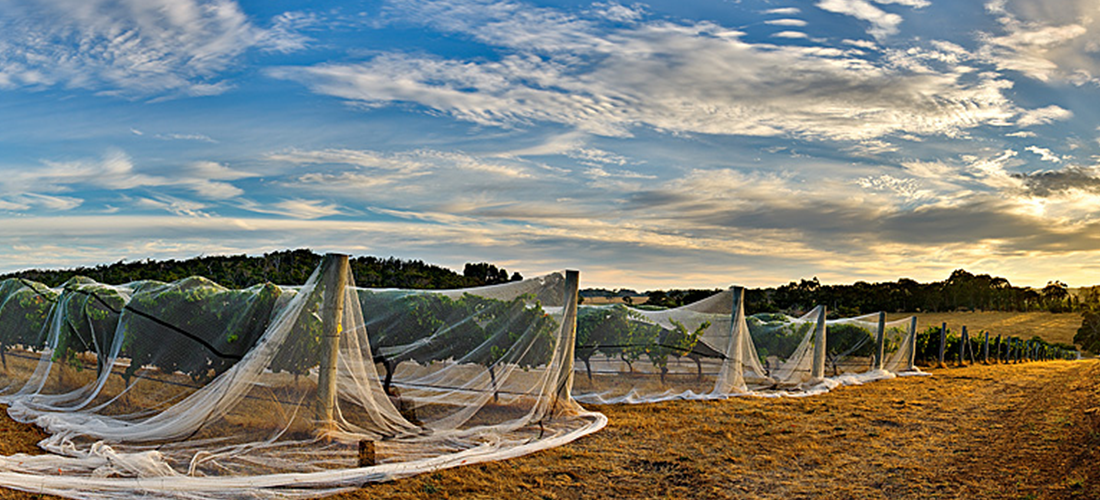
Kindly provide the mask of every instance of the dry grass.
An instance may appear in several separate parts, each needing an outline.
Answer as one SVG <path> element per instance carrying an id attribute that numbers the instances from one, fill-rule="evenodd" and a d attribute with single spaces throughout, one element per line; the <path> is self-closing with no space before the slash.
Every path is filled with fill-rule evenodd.
<path id="1" fill-rule="evenodd" d="M 1083 317 L 1078 313 L 1026 312 L 1028 313 L 983 311 L 977 312 L 922 313 L 899 313 L 887 315 L 890 320 L 916 315 L 918 319 L 918 329 L 922 331 L 929 327 L 938 327 L 945 321 L 950 329 L 956 330 L 965 325 L 971 333 L 976 333 L 982 330 L 989 331 L 991 335 L 1004 335 L 1030 338 L 1037 335 L 1049 342 L 1059 342 L 1071 344 L 1074 335 L 1081 324 Z"/>
<path id="2" fill-rule="evenodd" d="M 601 305 L 618 304 L 639 305 L 644 304 L 648 301 L 649 297 L 645 295 L 639 295 L 637 296 L 621 297 L 617 296 L 609 297 L 603 297 L 599 296 L 591 297 L 586 297 L 582 300 L 584 305 Z M 625 300 L 629 298 L 629 301 Z"/>
<path id="3" fill-rule="evenodd" d="M 609 428 L 567 446 L 508 461 L 458 468 L 364 488 L 348 494 L 344 498 L 590 498 L 903 499 L 1025 499 L 1100 498 L 1100 360 L 964 367 L 936 370 L 933 377 L 908 377 L 843 388 L 821 396 L 801 399 L 738 398 L 707 402 L 681 401 L 647 405 L 614 405 L 597 408 L 611 417 Z M 0 418 L 1 452 L 31 451 L 40 434 L 34 429 Z M 0 490 L 0 498 L 29 498 L 28 494 Z"/>

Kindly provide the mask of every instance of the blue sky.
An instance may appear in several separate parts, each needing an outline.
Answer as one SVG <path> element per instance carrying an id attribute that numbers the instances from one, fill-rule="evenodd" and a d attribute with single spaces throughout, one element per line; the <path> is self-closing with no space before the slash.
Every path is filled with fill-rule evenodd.
<path id="1" fill-rule="evenodd" d="M 460 269 L 464 262 L 487 261 L 530 275 L 566 268 L 581 269 L 584 286 L 651 288 L 776 284 L 814 276 L 831 283 L 861 280 L 942 280 L 955 268 L 1004 276 L 1016 284 L 1040 286 L 1055 278 L 1076 286 L 1100 283 L 1100 32 L 1100 0 L 950 2 L 938 0 L 547 2 L 465 0 L 352 2 L 148 0 L 0 0 L 0 271 L 298 248 L 419 259 Z"/>

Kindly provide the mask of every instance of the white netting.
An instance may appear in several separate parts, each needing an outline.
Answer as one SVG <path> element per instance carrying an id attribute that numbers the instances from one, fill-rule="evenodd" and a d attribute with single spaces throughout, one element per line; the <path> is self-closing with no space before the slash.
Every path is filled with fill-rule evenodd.
<path id="1" fill-rule="evenodd" d="M 796 317 L 775 313 L 761 313 L 747 317 L 747 326 L 764 370 L 765 377 L 751 387 L 758 391 L 789 391 L 793 392 L 814 389 L 810 392 L 819 392 L 822 374 L 814 374 L 817 335 L 823 314 L 823 307 L 819 306 L 804 315 Z"/>
<path id="2" fill-rule="evenodd" d="M 0 486 L 80 498 L 154 497 L 217 498 L 317 496 L 371 481 L 381 481 L 453 466 L 507 458 L 562 444 L 603 427 L 605 417 L 585 411 L 569 398 L 576 305 L 561 273 L 499 286 L 452 291 L 368 290 L 343 286 L 353 282 L 346 267 L 327 259 L 303 287 L 262 286 L 231 291 L 199 277 L 172 283 L 140 282 L 112 287 L 77 278 L 56 289 L 24 281 L 0 281 L 0 329 L 4 366 L 0 382 L 0 398 L 13 418 L 41 426 L 50 436 L 39 444 L 48 454 L 0 457 Z"/>
<path id="3" fill-rule="evenodd" d="M 760 391 L 783 390 L 797 391 L 811 385 L 812 339 L 816 323 L 816 311 L 803 318 L 790 318 L 776 314 L 766 318 L 744 317 L 741 288 L 733 288 L 683 307 L 661 310 L 649 310 L 618 305 L 581 307 L 578 318 L 575 372 L 573 395 L 578 401 L 591 403 L 650 402 L 671 399 L 714 399 Z M 759 349 L 764 341 L 771 352 Z"/>
<path id="4" fill-rule="evenodd" d="M 843 383 L 849 384 L 894 377 L 899 374 L 912 374 L 920 371 L 913 365 L 914 355 L 914 323 L 912 317 L 885 322 L 885 313 L 874 313 L 856 317 L 827 320 L 827 357 L 826 374 Z M 883 337 L 883 362 L 877 362 L 878 336 L 881 328 Z"/>

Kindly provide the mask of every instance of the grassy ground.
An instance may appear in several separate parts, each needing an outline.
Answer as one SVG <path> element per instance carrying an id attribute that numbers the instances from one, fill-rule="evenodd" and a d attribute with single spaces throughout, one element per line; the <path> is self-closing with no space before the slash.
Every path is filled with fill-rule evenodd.
<path id="1" fill-rule="evenodd" d="M 992 312 L 911 313 L 900 313 L 887 315 L 889 320 L 915 315 L 918 319 L 918 328 L 921 332 L 929 327 L 938 327 L 944 322 L 948 323 L 948 327 L 956 331 L 965 325 L 971 333 L 976 333 L 985 330 L 990 332 L 991 336 L 1002 335 L 1015 336 L 1029 339 L 1037 335 L 1049 342 L 1058 342 L 1073 344 L 1072 339 L 1082 321 L 1081 313 L 1066 313 L 1034 312 L 1021 313 L 1015 312 Z"/>
<path id="2" fill-rule="evenodd" d="M 611 405 L 597 408 L 611 417 L 609 428 L 569 445 L 508 461 L 453 469 L 384 484 L 372 485 L 343 496 L 356 499 L 379 498 L 648 498 L 845 499 L 1087 499 L 1100 498 L 1100 360 L 943 368 L 930 377 L 907 377 L 839 389 L 817 397 L 798 399 L 737 398 L 710 402 L 681 401 L 646 405 Z M 40 432 L 0 417 L 0 453 L 34 452 Z M 28 494 L 0 489 L 0 498 L 30 498 Z"/>

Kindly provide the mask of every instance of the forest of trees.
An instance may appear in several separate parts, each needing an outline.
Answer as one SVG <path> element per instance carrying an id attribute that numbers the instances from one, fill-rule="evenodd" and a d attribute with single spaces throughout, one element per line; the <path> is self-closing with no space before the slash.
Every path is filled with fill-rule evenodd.
<path id="1" fill-rule="evenodd" d="M 861 281 L 848 285 L 822 285 L 816 277 L 810 280 L 804 279 L 774 288 L 746 289 L 746 312 L 805 311 L 820 303 L 829 307 L 830 316 L 845 317 L 881 311 L 894 312 L 912 312 L 973 311 L 1020 311 L 1080 312 L 1100 307 L 1100 287 L 1082 288 L 1075 294 L 1071 294 L 1066 284 L 1059 281 L 1051 281 L 1041 289 L 1013 286 L 1007 279 L 986 274 L 977 275 L 961 269 L 955 271 L 944 281 L 921 283 L 904 277 L 895 282 L 869 283 Z M 669 290 L 647 292 L 649 305 L 673 307 L 693 302 L 716 292 L 718 290 Z"/>
<path id="2" fill-rule="evenodd" d="M 905 277 L 894 282 L 870 283 L 861 281 L 848 285 L 822 285 L 817 278 L 798 280 L 776 288 L 746 289 L 746 313 L 806 311 L 818 304 L 827 305 L 831 317 L 848 317 L 880 311 L 896 312 L 987 311 L 1041 311 L 1082 313 L 1083 322 L 1075 342 L 1092 352 L 1100 352 L 1100 286 L 1081 288 L 1072 293 L 1064 282 L 1051 281 L 1041 289 L 1013 286 L 1007 279 L 986 274 L 977 275 L 958 269 L 944 281 L 921 283 Z M 262 283 L 303 285 L 323 257 L 307 248 L 274 252 L 261 255 L 205 256 L 184 260 L 143 260 L 61 270 L 28 270 L 0 275 L 0 279 L 22 278 L 57 287 L 75 276 L 84 276 L 105 284 L 119 284 L 146 279 L 169 282 L 193 276 L 202 276 L 229 288 L 243 288 Z M 357 286 L 379 288 L 446 289 L 488 285 L 520 280 L 522 276 L 488 263 L 466 263 L 462 273 L 418 260 L 358 256 L 350 260 Z M 647 307 L 676 307 L 698 301 L 719 291 L 715 289 L 675 289 L 644 292 Z M 581 295 L 636 296 L 636 290 L 583 290 Z"/>
<path id="3" fill-rule="evenodd" d="M 22 278 L 52 286 L 59 286 L 75 276 L 84 276 L 104 284 L 119 284 L 141 280 L 155 280 L 169 282 L 193 276 L 202 276 L 229 288 L 243 288 L 262 283 L 272 283 L 282 285 L 303 285 L 323 257 L 307 248 L 274 252 L 255 257 L 243 255 L 223 256 L 206 256 L 183 260 L 144 260 L 62 270 L 29 270 L 0 275 L 0 279 L 11 278 Z M 350 262 L 357 286 L 380 288 L 445 289 L 495 284 L 523 279 L 519 273 L 509 274 L 506 270 L 487 263 L 466 263 L 463 275 L 446 268 L 414 260 L 361 256 L 352 258 Z"/>

